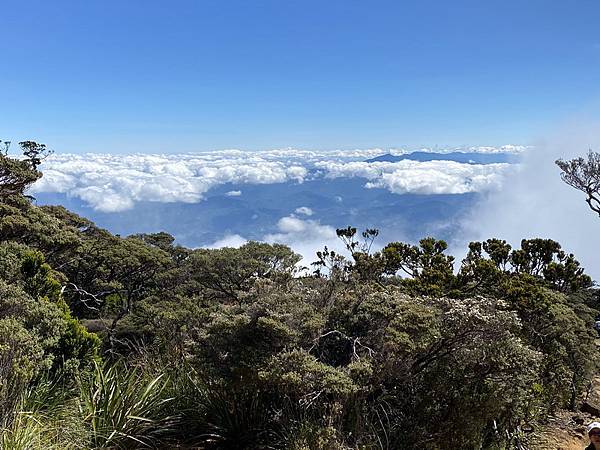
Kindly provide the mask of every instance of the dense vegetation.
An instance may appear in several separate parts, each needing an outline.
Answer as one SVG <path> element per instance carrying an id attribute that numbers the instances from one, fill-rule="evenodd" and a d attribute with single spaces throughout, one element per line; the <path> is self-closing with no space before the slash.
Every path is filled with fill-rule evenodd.
<path id="1" fill-rule="evenodd" d="M 599 365 L 593 322 L 600 309 L 597 292 L 574 256 L 550 239 L 525 239 L 517 249 L 498 239 L 470 243 L 468 255 L 457 268 L 444 242 L 428 237 L 415 246 L 393 241 L 376 253 L 370 250 L 378 231 L 370 229 L 359 235 L 353 227 L 337 230 L 348 251 L 345 257 L 325 248 L 308 274 L 297 269 L 300 258 L 285 246 L 251 242 L 238 249 L 195 250 L 179 247 L 167 233 L 117 237 L 61 207 L 37 207 L 25 191 L 42 174 L 37 170 L 46 151 L 43 146 L 26 141 L 22 159 L 0 153 L 0 449 L 183 447 L 225 449 L 406 449 L 417 448 L 444 449 L 513 448 L 521 438 L 521 430 L 559 408 L 575 408 Z"/>

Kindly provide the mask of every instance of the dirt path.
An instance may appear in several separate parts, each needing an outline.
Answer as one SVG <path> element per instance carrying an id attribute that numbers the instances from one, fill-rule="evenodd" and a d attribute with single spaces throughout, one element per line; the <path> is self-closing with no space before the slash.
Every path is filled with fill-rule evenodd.
<path id="1" fill-rule="evenodd" d="M 600 421 L 600 377 L 596 377 L 593 382 L 590 393 L 583 407 L 583 411 L 574 412 L 570 411 L 562 411 L 553 417 L 549 418 L 548 423 L 531 434 L 528 444 L 529 450 L 582 450 L 590 443 L 587 437 L 586 428 L 587 424 L 593 421 Z"/>
<path id="2" fill-rule="evenodd" d="M 586 424 L 593 420 L 592 416 L 587 414 L 564 411 L 550 419 L 547 425 L 536 431 L 530 439 L 527 447 L 531 450 L 583 450 L 589 443 L 586 433 Z"/>

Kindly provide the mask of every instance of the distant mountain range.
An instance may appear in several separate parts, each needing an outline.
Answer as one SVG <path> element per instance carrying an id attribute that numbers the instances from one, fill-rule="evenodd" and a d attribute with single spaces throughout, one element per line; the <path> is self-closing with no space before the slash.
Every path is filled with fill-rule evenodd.
<path id="1" fill-rule="evenodd" d="M 370 163 L 377 162 L 398 162 L 404 160 L 410 160 L 422 162 L 431 161 L 441 161 L 443 160 L 469 164 L 482 164 L 505 163 L 518 163 L 521 155 L 513 153 L 496 153 L 462 152 L 439 153 L 431 152 L 413 152 L 408 154 L 398 155 L 386 154 L 365 160 Z"/>

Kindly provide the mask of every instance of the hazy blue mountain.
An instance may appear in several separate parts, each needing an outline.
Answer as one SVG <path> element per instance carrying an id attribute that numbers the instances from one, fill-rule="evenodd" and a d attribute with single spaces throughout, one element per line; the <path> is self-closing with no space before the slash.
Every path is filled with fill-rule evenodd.
<path id="1" fill-rule="evenodd" d="M 471 164 L 513 163 L 519 162 L 519 155 L 512 153 L 493 153 L 455 152 L 445 153 L 423 152 L 414 152 L 406 154 L 400 155 L 385 154 L 368 160 L 365 162 L 398 162 L 404 160 L 412 160 L 421 162 L 432 161 L 445 160 Z"/>

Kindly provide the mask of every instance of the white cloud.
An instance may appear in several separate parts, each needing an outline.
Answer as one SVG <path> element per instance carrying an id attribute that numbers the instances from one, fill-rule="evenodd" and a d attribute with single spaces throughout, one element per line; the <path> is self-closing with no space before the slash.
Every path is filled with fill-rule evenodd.
<path id="1" fill-rule="evenodd" d="M 292 216 L 284 217 L 279 220 L 278 225 L 278 229 L 283 233 L 300 233 L 305 231 L 306 229 L 307 222 Z"/>
<path id="2" fill-rule="evenodd" d="M 289 167 L 286 172 L 289 178 L 298 182 L 301 183 L 303 182 L 308 173 L 308 171 L 305 167 L 299 166 L 295 166 Z"/>
<path id="3" fill-rule="evenodd" d="M 238 234 L 229 234 L 231 235 L 226 235 L 222 238 L 209 245 L 208 245 L 203 248 L 220 248 L 225 247 L 238 248 L 248 242 L 248 240 Z"/>
<path id="4" fill-rule="evenodd" d="M 419 162 L 413 161 L 367 163 L 363 160 L 389 152 L 383 149 L 319 151 L 284 149 L 253 152 L 231 150 L 197 153 L 159 155 L 137 154 L 130 155 L 86 154 L 82 155 L 56 154 L 44 161 L 42 168 L 44 177 L 33 186 L 32 192 L 53 192 L 78 197 L 98 211 L 117 212 L 132 208 L 137 201 L 194 203 L 201 201 L 208 190 L 221 184 L 270 184 L 292 182 L 301 183 L 314 177 L 362 177 L 368 180 L 366 187 L 381 187 L 396 193 L 458 193 L 478 191 L 497 185 L 506 165 L 500 164 L 478 165 L 453 163 L 446 161 Z M 227 195 L 235 196 L 238 191 L 231 191 Z"/>
<path id="5" fill-rule="evenodd" d="M 523 153 L 533 148 L 529 146 L 515 145 L 503 145 L 499 147 L 484 146 L 474 147 L 468 147 L 462 151 L 484 153 L 508 153 L 519 154 Z"/>
<path id="6" fill-rule="evenodd" d="M 243 195 L 241 194 L 243 193 L 239 190 L 233 190 L 235 191 L 230 191 L 225 194 L 227 196 L 234 197 Z"/>
<path id="7" fill-rule="evenodd" d="M 311 208 L 303 206 L 303 207 L 296 208 L 295 213 L 307 216 L 311 216 L 313 215 L 313 211 Z"/>
<path id="8" fill-rule="evenodd" d="M 71 193 L 85 201 L 89 204 L 100 206 L 96 209 L 106 212 L 122 211 L 132 208 L 134 204 L 133 200 L 129 197 L 125 195 L 122 195 L 110 189 L 103 189 L 97 186 L 91 186 L 74 189 Z"/>
<path id="9" fill-rule="evenodd" d="M 116 212 L 125 210 L 134 206 L 135 202 L 144 201 L 193 203 L 202 200 L 203 196 L 210 188 L 225 183 L 248 184 L 264 184 L 281 183 L 290 181 L 302 182 L 307 173 L 305 168 L 284 161 L 268 160 L 260 156 L 248 153 L 241 155 L 226 151 L 219 159 L 213 154 L 181 155 L 130 155 L 126 156 L 89 154 L 85 155 L 54 155 L 46 160 L 42 169 L 45 176 L 33 186 L 33 192 L 58 192 L 81 198 L 96 210 L 107 212 Z"/>
<path id="10" fill-rule="evenodd" d="M 305 220 L 290 215 L 280 219 L 277 224 L 278 232 L 265 235 L 262 240 L 271 243 L 281 243 L 289 246 L 295 251 L 303 256 L 302 265 L 308 265 L 316 259 L 316 252 L 323 249 L 325 245 L 338 251 L 342 251 L 342 245 L 337 236 L 335 228 L 328 225 L 321 224 L 318 220 L 309 219 Z"/>
<path id="11" fill-rule="evenodd" d="M 512 166 L 508 164 L 464 164 L 451 161 L 433 161 L 421 162 L 409 160 L 403 160 L 398 162 L 346 162 L 325 161 L 315 164 L 320 168 L 325 170 L 328 178 L 347 177 L 360 177 L 369 180 L 364 187 L 371 188 L 384 188 L 395 194 L 413 193 L 422 194 L 458 194 L 481 191 L 500 187 L 504 173 Z"/>
<path id="12" fill-rule="evenodd" d="M 406 154 L 415 151 L 431 153 L 433 152 L 438 153 L 463 152 L 464 153 L 500 153 L 521 154 L 531 148 L 530 146 L 516 145 L 503 145 L 498 147 L 488 146 L 473 146 L 441 147 L 425 147 L 414 149 L 394 149 L 389 153 L 396 154 Z"/>
<path id="13" fill-rule="evenodd" d="M 279 233 L 271 234 L 266 235 L 264 239 L 266 241 L 285 243 L 291 240 L 296 241 L 310 241 L 315 239 L 326 240 L 333 238 L 337 238 L 336 232 L 334 228 L 327 225 L 322 225 L 318 220 L 303 220 L 291 215 L 282 218 L 278 221 L 277 226 Z"/>

